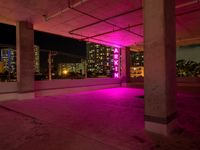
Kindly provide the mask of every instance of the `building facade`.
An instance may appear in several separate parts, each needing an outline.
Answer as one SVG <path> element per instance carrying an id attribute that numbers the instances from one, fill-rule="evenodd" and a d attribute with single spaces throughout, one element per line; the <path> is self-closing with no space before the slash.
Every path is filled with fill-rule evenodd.
<path id="1" fill-rule="evenodd" d="M 15 73 L 16 71 L 16 53 L 15 49 L 11 48 L 2 48 L 0 51 L 0 59 L 2 66 L 1 64 L 2 68 L 1 66 L 2 69 L 0 69 L 6 71 L 10 73 Z"/>
<path id="2" fill-rule="evenodd" d="M 144 77 L 144 53 L 143 51 L 135 52 L 132 51 L 131 54 L 131 63 L 130 72 L 130 76 L 131 78 Z"/>
<path id="3" fill-rule="evenodd" d="M 58 73 L 59 77 L 64 78 L 84 78 L 85 76 L 85 63 L 83 62 L 79 63 L 62 63 L 58 64 Z"/>
<path id="4" fill-rule="evenodd" d="M 114 71 L 114 48 L 112 47 L 107 46 L 94 43 L 87 42 L 87 58 L 88 62 L 87 63 L 87 67 L 88 77 L 113 77 Z"/>
<path id="5" fill-rule="evenodd" d="M 40 73 L 40 50 L 39 46 L 35 45 L 34 46 L 34 57 L 35 55 L 34 64 L 34 68 L 36 73 Z"/>

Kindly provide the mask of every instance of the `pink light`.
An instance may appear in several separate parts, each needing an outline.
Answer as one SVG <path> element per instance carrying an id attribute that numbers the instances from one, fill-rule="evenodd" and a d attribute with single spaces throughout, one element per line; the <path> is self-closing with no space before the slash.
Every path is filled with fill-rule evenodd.
<path id="1" fill-rule="evenodd" d="M 118 49 L 116 47 L 114 50 L 114 53 L 119 53 Z"/>
<path id="2" fill-rule="evenodd" d="M 115 72 L 119 71 L 118 70 L 118 66 L 115 66 Z"/>
<path id="3" fill-rule="evenodd" d="M 114 66 L 118 66 L 118 60 L 114 60 Z"/>
<path id="4" fill-rule="evenodd" d="M 119 73 L 114 73 L 114 77 L 117 78 L 119 78 Z"/>
<path id="5" fill-rule="evenodd" d="M 118 54 L 114 54 L 114 59 L 118 59 Z"/>
<path id="6" fill-rule="evenodd" d="M 118 65 L 119 67 L 119 49 L 118 48 L 114 48 L 114 72 L 115 70 L 114 74 L 114 78 L 119 78 L 119 72 L 118 69 L 119 71 Z"/>

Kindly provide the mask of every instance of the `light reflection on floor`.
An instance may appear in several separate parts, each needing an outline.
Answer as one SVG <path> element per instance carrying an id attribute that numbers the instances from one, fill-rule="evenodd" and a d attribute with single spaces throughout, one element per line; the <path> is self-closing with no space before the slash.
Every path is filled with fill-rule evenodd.
<path id="1" fill-rule="evenodd" d="M 94 91 L 82 92 L 74 94 L 68 94 L 60 96 L 44 97 L 37 98 L 33 100 L 15 101 L 0 104 L 22 113 L 35 117 L 37 121 L 41 122 L 41 125 L 48 126 L 43 129 L 39 125 L 38 130 L 42 133 L 44 129 L 50 135 L 58 140 L 63 140 L 58 135 L 54 135 L 54 132 L 69 132 L 71 136 L 67 136 L 64 138 L 70 138 L 75 135 L 79 135 L 85 139 L 87 144 L 92 139 L 101 143 L 112 146 L 118 149 L 148 149 L 151 147 L 156 147 L 157 142 L 161 140 L 159 144 L 161 149 L 167 146 L 173 150 L 174 146 L 175 145 L 184 149 L 184 142 L 188 143 L 187 149 L 195 144 L 193 136 L 195 136 L 195 140 L 200 139 L 200 128 L 199 130 L 200 123 L 199 119 L 200 113 L 199 109 L 200 107 L 200 100 L 198 96 L 187 95 L 186 97 L 179 93 L 177 100 L 178 117 L 179 125 L 181 130 L 177 131 L 178 135 L 175 135 L 171 140 L 167 140 L 160 138 L 156 138 L 152 141 L 148 134 L 144 130 L 144 103 L 143 99 L 144 91 L 143 89 L 129 88 L 111 88 L 113 89 L 98 90 Z M 48 139 L 44 142 L 47 149 L 49 142 L 55 143 Z M 33 130 L 30 129 L 30 131 L 26 133 L 20 132 L 18 134 L 22 133 L 24 134 L 19 136 L 24 136 Z M 39 142 L 36 137 L 32 138 L 35 143 Z M 69 146 L 67 144 L 63 144 L 63 149 Z M 192 136 L 188 139 L 188 134 Z M 18 125 L 20 131 L 20 125 Z M 51 130 L 48 128 L 51 126 Z M 71 141 L 72 144 L 75 141 Z M 9 131 L 9 129 L 5 128 Z"/>

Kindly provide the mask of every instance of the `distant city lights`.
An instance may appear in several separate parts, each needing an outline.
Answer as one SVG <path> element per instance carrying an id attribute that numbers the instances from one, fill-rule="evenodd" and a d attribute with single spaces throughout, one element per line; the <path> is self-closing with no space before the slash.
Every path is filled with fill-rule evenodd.
<path id="1" fill-rule="evenodd" d="M 67 75 L 68 74 L 68 70 L 64 69 L 63 72 L 64 75 Z"/>

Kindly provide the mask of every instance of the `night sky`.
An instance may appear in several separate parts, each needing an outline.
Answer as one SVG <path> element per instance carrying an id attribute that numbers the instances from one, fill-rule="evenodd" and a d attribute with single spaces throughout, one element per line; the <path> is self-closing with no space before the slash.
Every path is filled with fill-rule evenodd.
<path id="1" fill-rule="evenodd" d="M 69 53 L 71 54 L 85 57 L 86 55 L 86 43 L 82 41 L 77 40 L 65 37 L 47 33 L 36 31 L 35 32 L 35 38 L 34 36 L 35 45 L 38 45 L 40 48 L 41 49 L 59 51 Z M 0 24 L 0 44 L 2 44 L 15 45 L 16 43 L 16 28 L 17 27 L 4 24 Z"/>

